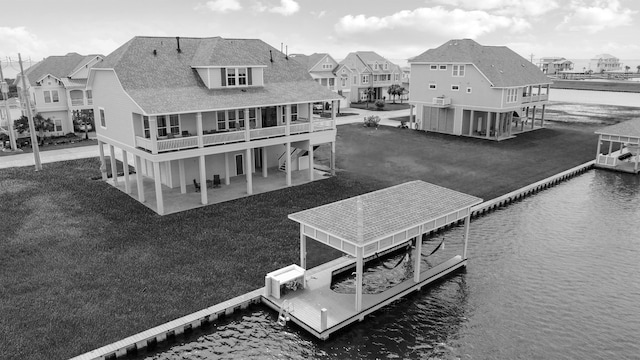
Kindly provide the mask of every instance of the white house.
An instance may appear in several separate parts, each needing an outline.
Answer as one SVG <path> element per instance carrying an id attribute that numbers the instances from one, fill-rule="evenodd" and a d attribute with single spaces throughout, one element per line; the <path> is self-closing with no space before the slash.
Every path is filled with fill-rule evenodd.
<path id="1" fill-rule="evenodd" d="M 506 47 L 502 46 L 483 46 L 470 39 L 449 40 L 438 48 L 428 50 L 409 60 L 411 66 L 410 103 L 415 109 L 418 128 L 429 131 L 499 140 L 511 137 L 518 128 L 513 124 L 522 126 L 518 131 L 523 131 L 525 121 L 533 130 L 537 108 L 542 108 L 540 126 L 544 123 L 545 106 L 548 102 L 549 86 L 553 81 L 542 73 L 538 67 Z"/>
<path id="2" fill-rule="evenodd" d="M 179 201 L 204 205 L 224 199 L 225 190 L 241 183 L 244 195 L 254 194 L 253 182 L 286 173 L 276 188 L 293 185 L 292 179 L 302 178 L 302 182 L 314 180 L 314 148 L 325 143 L 331 148 L 331 168 L 333 168 L 336 136 L 335 110 L 330 118 L 314 117 L 312 106 L 313 102 L 337 102 L 341 97 L 313 80 L 306 67 L 260 40 L 252 39 L 153 37 L 135 37 L 106 57 L 102 63 L 90 70 L 89 86 L 93 93 L 99 145 L 108 144 L 111 155 L 111 170 L 115 169 L 115 148 L 120 149 L 127 166 L 129 153 L 136 163 L 135 189 L 131 187 L 128 171 L 124 171 L 124 190 L 128 193 L 135 191 L 140 202 L 150 202 L 145 196 L 145 184 L 151 183 L 155 191 L 152 208 L 160 214 L 174 211 L 165 208 L 164 193 L 174 193 L 179 190 Z M 107 178 L 105 159 L 101 155 L 103 179 Z M 117 185 L 123 180 L 114 174 L 113 183 Z M 209 189 L 207 183 L 217 186 L 220 180 L 221 188 Z M 192 194 L 199 189 L 199 197 Z"/>

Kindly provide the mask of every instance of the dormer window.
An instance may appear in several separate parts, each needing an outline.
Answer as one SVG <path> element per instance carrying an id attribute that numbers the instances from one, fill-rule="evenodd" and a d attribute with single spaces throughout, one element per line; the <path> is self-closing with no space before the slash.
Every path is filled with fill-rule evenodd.
<path id="1" fill-rule="evenodd" d="M 374 69 L 377 70 L 378 69 L 378 65 L 376 62 L 374 65 Z"/>
<path id="2" fill-rule="evenodd" d="M 388 63 L 385 63 L 384 66 L 384 70 L 388 70 Z"/>
<path id="3" fill-rule="evenodd" d="M 235 87 L 236 86 L 244 86 L 251 85 L 250 77 L 249 73 L 250 69 L 243 67 L 231 67 L 229 68 L 223 68 L 222 70 L 225 75 L 223 78 L 225 82 L 223 86 Z"/>

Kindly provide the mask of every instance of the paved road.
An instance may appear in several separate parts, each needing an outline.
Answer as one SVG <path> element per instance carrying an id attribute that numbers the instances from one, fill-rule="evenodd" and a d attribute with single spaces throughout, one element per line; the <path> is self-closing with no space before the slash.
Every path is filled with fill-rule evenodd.
<path id="1" fill-rule="evenodd" d="M 356 123 L 363 123 L 364 117 L 372 115 L 377 115 L 381 117 L 380 125 L 389 126 L 398 126 L 399 122 L 391 120 L 389 118 L 409 115 L 409 109 L 390 111 L 376 111 L 347 108 L 340 111 L 347 113 L 357 113 L 357 115 L 347 116 L 337 118 L 337 125 Z M 99 150 L 98 146 L 85 146 L 56 150 L 40 151 L 41 164 L 47 163 L 85 158 L 99 157 Z M 15 155 L 0 157 L 0 169 L 5 168 L 31 166 L 35 166 L 35 161 L 32 153 L 23 153 Z M 116 158 L 121 161 L 121 151 L 116 151 Z M 108 147 L 105 147 L 105 154 L 108 154 Z"/>

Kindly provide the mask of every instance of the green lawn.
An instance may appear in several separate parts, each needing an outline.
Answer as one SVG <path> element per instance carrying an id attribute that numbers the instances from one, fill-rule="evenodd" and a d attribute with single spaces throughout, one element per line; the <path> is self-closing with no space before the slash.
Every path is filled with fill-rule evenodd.
<path id="1" fill-rule="evenodd" d="M 410 105 L 406 102 L 402 103 L 401 104 L 399 100 L 395 103 L 389 100 L 387 100 L 384 107 L 379 111 L 389 111 L 409 109 Z M 358 103 L 351 103 L 350 107 L 353 108 L 373 110 L 376 110 L 375 101 L 368 103 L 368 108 L 366 102 Z"/>
<path id="2" fill-rule="evenodd" d="M 39 146 L 39 150 L 42 151 L 56 150 L 70 148 L 86 146 L 97 145 L 97 140 L 93 139 L 85 139 L 84 133 L 79 133 L 72 137 L 66 137 L 46 138 L 44 146 Z M 23 153 L 32 153 L 33 151 L 32 146 L 23 146 L 20 152 L 6 152 L 0 151 L 0 157 L 13 155 Z"/>
<path id="3" fill-rule="evenodd" d="M 330 179 L 166 216 L 160 217 L 127 195 L 100 181 L 89 179 L 100 176 L 98 158 L 46 164 L 40 173 L 28 168 L 0 169 L 0 217 L 2 221 L 0 250 L 0 359 L 59 359 L 74 356 L 263 286 L 264 274 L 299 261 L 299 228 L 287 214 L 414 179 L 421 179 L 489 199 L 592 159 L 595 155 L 596 139 L 592 129 L 558 126 L 522 135 L 500 143 L 382 126 L 377 130 L 353 124 L 338 127 L 337 154 L 338 175 Z M 340 255 L 311 241 L 309 266 L 314 266 Z M 318 160 L 327 162 L 328 154 L 322 146 L 317 152 Z"/>

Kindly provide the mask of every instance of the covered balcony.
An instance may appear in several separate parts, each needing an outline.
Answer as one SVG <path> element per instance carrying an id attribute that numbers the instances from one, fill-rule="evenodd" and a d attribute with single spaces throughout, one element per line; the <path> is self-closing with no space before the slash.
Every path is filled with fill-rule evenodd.
<path id="1" fill-rule="evenodd" d="M 248 142 L 277 137 L 282 137 L 307 133 L 313 133 L 336 129 L 335 110 L 332 110 L 332 118 L 325 119 L 313 114 L 312 104 L 287 105 L 272 107 L 220 111 L 209 113 L 204 113 L 162 116 L 140 117 L 140 123 L 136 124 L 135 146 L 155 154 L 164 152 L 228 144 L 242 142 Z M 245 119 L 249 120 L 249 127 L 245 127 Z"/>
<path id="2" fill-rule="evenodd" d="M 548 83 L 547 85 L 529 86 L 524 88 L 522 95 L 522 103 L 524 104 L 528 103 L 537 102 L 548 101 L 549 97 L 548 97 L 550 85 Z"/>
<path id="3" fill-rule="evenodd" d="M 451 98 L 446 97 L 442 96 L 440 96 L 432 99 L 432 106 L 437 107 L 445 108 L 451 106 Z"/>

